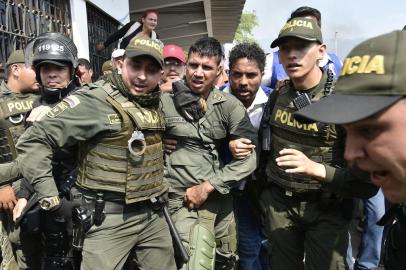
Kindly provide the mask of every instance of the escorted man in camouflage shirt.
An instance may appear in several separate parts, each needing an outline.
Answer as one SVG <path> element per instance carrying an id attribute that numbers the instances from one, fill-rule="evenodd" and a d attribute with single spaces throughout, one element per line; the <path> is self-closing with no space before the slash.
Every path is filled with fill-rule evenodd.
<path id="1" fill-rule="evenodd" d="M 233 202 L 230 190 L 234 185 L 254 171 L 256 167 L 256 156 L 255 151 L 243 160 L 233 160 L 225 166 L 219 155 L 219 146 L 229 139 L 246 138 L 256 143 L 257 136 L 244 107 L 234 96 L 222 92 L 214 88 L 215 80 L 221 71 L 220 64 L 222 53 L 220 42 L 213 38 L 202 38 L 191 46 L 186 66 L 186 84 L 179 80 L 173 84 L 173 95 L 167 94 L 162 95 L 162 101 L 166 127 L 165 135 L 177 140 L 176 150 L 165 156 L 166 172 L 165 178 L 170 182 L 169 207 L 176 226 L 191 256 L 188 264 L 181 269 L 202 269 L 197 265 L 202 264 L 209 269 L 213 269 L 215 263 L 217 269 L 233 269 L 236 259 L 236 235 L 233 211 Z"/>

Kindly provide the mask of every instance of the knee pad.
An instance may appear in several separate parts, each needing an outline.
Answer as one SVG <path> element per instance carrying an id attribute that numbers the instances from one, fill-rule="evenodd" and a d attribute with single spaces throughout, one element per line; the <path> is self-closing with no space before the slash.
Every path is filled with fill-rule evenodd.
<path id="1" fill-rule="evenodd" d="M 201 224 L 196 224 L 193 228 L 191 232 L 189 246 L 191 255 L 188 264 L 188 270 L 214 270 L 216 246 L 215 236 L 214 233 Z"/>

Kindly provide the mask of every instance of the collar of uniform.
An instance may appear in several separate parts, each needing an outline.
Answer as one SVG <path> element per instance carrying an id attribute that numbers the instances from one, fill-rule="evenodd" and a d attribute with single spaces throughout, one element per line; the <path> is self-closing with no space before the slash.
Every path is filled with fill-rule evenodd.
<path id="1" fill-rule="evenodd" d="M 11 94 L 12 93 L 11 89 L 7 86 L 6 82 L 3 80 L 0 86 L 1 92 L 0 94 L 3 95 L 7 94 Z"/>
<path id="2" fill-rule="evenodd" d="M 230 85 L 227 85 L 222 91 L 222 92 L 231 94 L 230 87 Z"/>
<path id="3" fill-rule="evenodd" d="M 327 79 L 327 72 L 323 71 L 325 70 L 321 68 L 322 74 L 322 76 L 318 84 L 312 88 L 308 90 L 302 92 L 305 93 L 310 94 L 313 98 L 318 93 L 323 90 Z M 291 90 L 292 89 L 295 91 L 297 91 L 294 87 L 292 82 L 290 81 Z M 300 90 L 299 92 L 301 92 Z"/>
<path id="4" fill-rule="evenodd" d="M 213 105 L 224 102 L 228 99 L 227 98 L 219 89 L 215 88 L 213 88 L 212 92 L 211 90 L 208 97 L 206 101 L 207 103 L 207 110 L 204 117 L 202 117 L 199 121 L 200 124 L 205 121 L 206 121 L 208 115 L 209 115 L 214 111 L 214 107 Z"/>
<path id="5" fill-rule="evenodd" d="M 261 86 L 260 86 L 252 103 L 247 109 L 247 112 L 249 112 L 253 110 L 258 107 L 262 107 L 263 105 L 267 103 L 268 99 L 268 97 L 265 93 Z"/>
<path id="6" fill-rule="evenodd" d="M 207 99 L 207 103 L 210 104 L 215 104 L 223 102 L 227 100 L 226 96 L 217 88 L 213 88 L 213 89 L 209 94 L 208 98 Z"/>

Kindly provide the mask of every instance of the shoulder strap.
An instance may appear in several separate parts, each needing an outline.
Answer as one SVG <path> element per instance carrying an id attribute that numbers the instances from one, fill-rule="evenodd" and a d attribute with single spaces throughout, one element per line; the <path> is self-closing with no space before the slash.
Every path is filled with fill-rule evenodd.
<path id="1" fill-rule="evenodd" d="M 274 108 L 279 91 L 273 90 L 270 95 L 269 94 L 268 100 L 264 108 L 263 117 L 262 117 L 260 126 L 262 127 L 265 124 L 269 123 L 269 122 L 273 108 Z M 261 132 L 260 133 L 261 135 Z"/>
<path id="2" fill-rule="evenodd" d="M 264 108 L 263 116 L 261 120 L 259 132 L 258 137 L 258 143 L 260 147 L 260 151 L 259 160 L 260 160 L 257 172 L 262 176 L 265 175 L 266 163 L 267 165 L 266 159 L 268 158 L 271 145 L 271 129 L 270 120 L 272 113 L 274 107 L 278 96 L 280 91 L 272 91 Z"/>
<path id="3" fill-rule="evenodd" d="M 114 90 L 109 83 L 106 83 L 101 86 L 106 93 L 114 100 L 120 103 L 121 104 L 128 102 L 128 99 L 123 95 L 122 94 L 119 90 Z"/>

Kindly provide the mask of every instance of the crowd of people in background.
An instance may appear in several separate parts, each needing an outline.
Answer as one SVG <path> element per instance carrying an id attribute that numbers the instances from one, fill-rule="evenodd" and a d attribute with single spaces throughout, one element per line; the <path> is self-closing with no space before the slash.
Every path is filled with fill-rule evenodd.
<path id="1" fill-rule="evenodd" d="M 213 37 L 201 38 L 187 48 L 172 44 L 163 44 L 155 30 L 160 14 L 155 10 L 146 10 L 139 21 L 130 22 L 95 47 L 99 52 L 118 41 L 117 47 L 102 67 L 102 74 L 95 74 L 88 59 L 78 58 L 76 46 L 71 39 L 59 33 L 45 33 L 32 40 L 25 50 L 16 50 L 9 57 L 6 65 L 8 78 L 0 84 L 0 227 L 1 269 L 236 269 L 245 270 L 284 269 L 349 269 L 362 270 L 384 268 L 390 270 L 406 269 L 406 181 L 405 146 L 403 138 L 406 83 L 403 68 L 406 64 L 402 49 L 406 49 L 406 31 L 397 31 L 370 39 L 355 47 L 343 62 L 326 48 L 321 30 L 322 15 L 318 9 L 302 6 L 293 11 L 269 47 L 279 49 L 267 55 L 257 43 L 236 43 L 227 57 L 223 45 Z M 353 237 L 361 238 L 354 251 Z"/>

